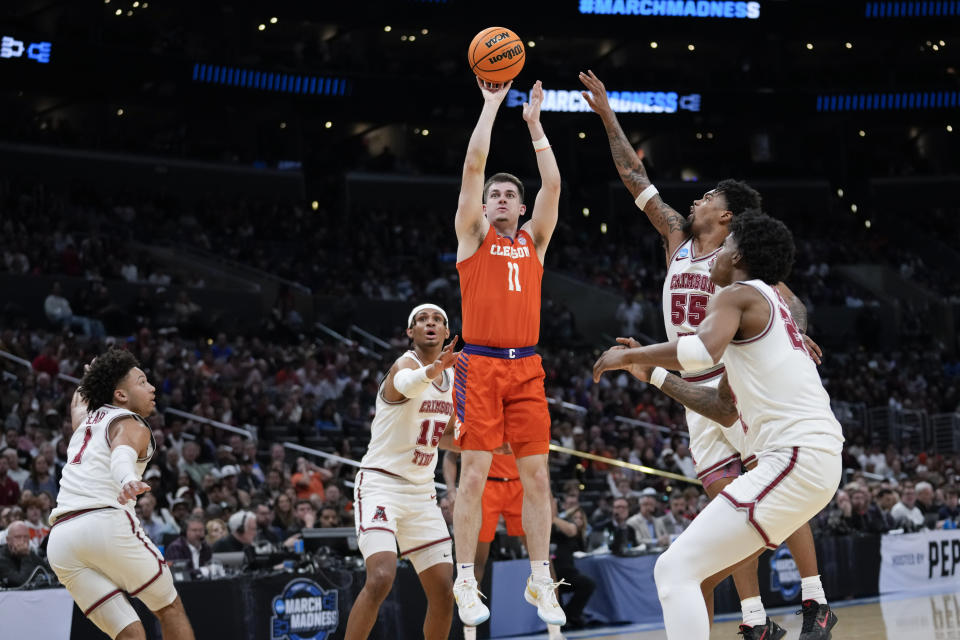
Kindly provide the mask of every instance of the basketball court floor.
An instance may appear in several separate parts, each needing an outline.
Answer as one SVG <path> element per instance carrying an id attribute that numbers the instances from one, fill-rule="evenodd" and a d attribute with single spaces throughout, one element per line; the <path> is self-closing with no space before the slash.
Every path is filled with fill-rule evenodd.
<path id="1" fill-rule="evenodd" d="M 953 591 L 914 592 L 850 601 L 831 603 L 840 621 L 831 634 L 834 640 L 960 640 L 960 580 Z M 601 638 L 608 640 L 667 640 L 663 628 L 650 625 L 630 625 L 565 633 L 566 639 Z M 768 614 L 788 632 L 784 640 L 797 640 L 801 629 L 802 616 L 796 614 L 798 607 L 768 610 Z M 740 616 L 729 614 L 719 617 L 712 630 L 711 640 L 736 640 Z M 500 640 L 532 640 L 547 639 L 547 634 L 504 639 Z"/>

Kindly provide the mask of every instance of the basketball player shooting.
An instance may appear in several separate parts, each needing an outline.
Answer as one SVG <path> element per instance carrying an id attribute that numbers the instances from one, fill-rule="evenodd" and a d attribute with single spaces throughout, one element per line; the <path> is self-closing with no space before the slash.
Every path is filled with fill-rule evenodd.
<path id="1" fill-rule="evenodd" d="M 768 548 L 774 549 L 829 502 L 840 480 L 843 437 L 814 364 L 786 302 L 774 286 L 787 276 L 795 255 L 792 235 L 783 223 L 755 210 L 741 213 L 730 222 L 730 231 L 710 270 L 710 279 L 723 288 L 711 301 L 695 334 L 647 347 L 616 346 L 606 351 L 594 365 L 595 382 L 607 370 L 624 369 L 659 388 L 665 385 L 667 370 L 703 370 L 723 360 L 726 367 L 718 389 L 698 388 L 700 399 L 689 404 L 731 430 L 742 429 L 745 448 L 756 453 L 757 466 L 728 484 L 656 563 L 655 577 L 669 639 L 708 639 L 710 622 L 700 585 L 705 579 Z M 836 620 L 827 609 L 816 621 L 826 638 Z M 671 385 L 680 380 L 672 375 Z"/>
<path id="2" fill-rule="evenodd" d="M 154 389 L 131 353 L 112 348 L 89 364 L 71 403 L 73 433 L 67 451 L 68 464 L 63 469 L 57 503 L 50 516 L 51 528 L 48 544 L 48 558 L 52 568 L 84 614 L 109 637 L 124 640 L 146 640 L 145 628 L 124 594 L 138 597 L 160 620 L 163 638 L 174 640 L 193 640 L 194 634 L 161 553 L 144 532 L 134 509 L 135 497 L 151 488 L 140 478 L 157 445 L 146 419 L 154 412 Z"/>
<path id="3" fill-rule="evenodd" d="M 558 166 L 539 119 L 544 90 L 537 80 L 523 109 L 536 156 L 541 182 L 530 220 L 521 227 L 518 220 L 526 212 L 523 183 L 510 173 L 498 173 L 483 181 L 494 119 L 512 84 L 490 84 L 477 79 L 485 103 L 467 148 L 455 225 L 458 242 L 457 263 L 461 284 L 464 346 L 455 368 L 456 440 L 461 449 L 461 477 L 454 509 L 454 526 L 457 573 L 454 590 L 459 616 L 465 625 L 476 626 L 489 618 L 489 609 L 482 603 L 473 569 L 482 517 L 481 500 L 494 450 L 506 441 L 514 452 L 523 489 L 522 523 L 531 560 L 531 573 L 523 596 L 536 607 L 540 618 L 548 624 L 565 624 L 565 616 L 557 601 L 549 566 L 549 541 L 551 522 L 551 496 L 547 459 L 550 435 L 550 420 L 544 389 L 544 372 L 535 348 L 539 335 L 543 260 L 558 218 L 561 181 Z"/>

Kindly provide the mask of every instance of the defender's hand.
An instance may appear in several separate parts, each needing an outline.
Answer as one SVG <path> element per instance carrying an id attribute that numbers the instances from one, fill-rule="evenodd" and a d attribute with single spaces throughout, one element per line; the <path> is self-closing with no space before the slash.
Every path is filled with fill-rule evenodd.
<path id="1" fill-rule="evenodd" d="M 524 120 L 529 124 L 539 123 L 541 107 L 544 95 L 541 81 L 537 80 L 534 84 L 529 96 L 529 102 L 524 102 L 522 106 L 522 115 Z"/>
<path id="2" fill-rule="evenodd" d="M 589 91 L 581 91 L 581 95 L 591 108 L 595 112 L 602 116 L 611 115 L 613 112 L 608 100 L 606 90 L 604 85 L 590 69 L 587 73 L 579 72 L 579 79 Z"/>

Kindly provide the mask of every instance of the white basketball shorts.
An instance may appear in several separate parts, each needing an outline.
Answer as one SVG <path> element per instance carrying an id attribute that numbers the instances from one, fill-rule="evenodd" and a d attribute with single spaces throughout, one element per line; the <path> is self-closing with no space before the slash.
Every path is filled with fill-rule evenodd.
<path id="1" fill-rule="evenodd" d="M 172 577 L 159 551 L 142 529 L 139 522 L 124 509 L 107 507 L 88 511 L 83 510 L 67 514 L 56 521 L 50 532 L 47 551 L 50 564 L 60 581 L 67 589 L 85 615 L 112 638 L 130 624 L 140 619 L 122 593 L 140 598 L 150 610 L 156 611 L 172 603 L 177 596 Z"/>
<path id="2" fill-rule="evenodd" d="M 378 552 L 391 551 L 409 559 L 418 573 L 440 562 L 452 562 L 451 537 L 436 498 L 436 491 L 432 482 L 427 484 L 414 484 L 402 479 L 366 469 L 362 469 L 357 475 L 354 491 L 355 504 L 354 511 L 359 548 L 364 558 Z"/>
<path id="3" fill-rule="evenodd" d="M 690 449 L 694 460 L 697 476 L 705 487 L 721 477 L 739 477 L 741 453 L 738 448 L 737 430 L 742 428 L 739 421 L 730 427 L 725 427 L 694 411 L 686 409 L 686 418 L 690 439 Z M 703 381 L 693 382 L 697 385 L 717 389 L 722 375 L 722 370 L 719 375 Z M 734 465 L 729 474 L 725 474 L 724 468 Z"/>
<path id="4" fill-rule="evenodd" d="M 793 447 L 760 453 L 756 467 L 727 485 L 720 494 L 736 509 L 745 513 L 748 522 L 759 534 L 767 548 L 774 549 L 830 502 L 839 485 L 842 469 L 840 454 L 807 447 Z"/>

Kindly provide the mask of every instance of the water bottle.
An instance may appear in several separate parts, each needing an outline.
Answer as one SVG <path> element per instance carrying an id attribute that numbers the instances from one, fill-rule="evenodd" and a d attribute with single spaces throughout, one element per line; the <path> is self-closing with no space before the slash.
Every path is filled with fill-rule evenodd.
<path id="1" fill-rule="evenodd" d="M 304 551 L 304 541 L 301 539 L 299 539 L 295 541 L 294 550 L 296 553 L 303 553 Z"/>

